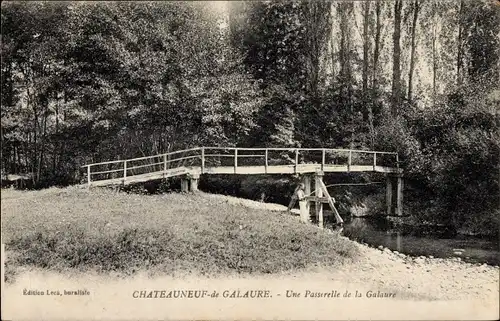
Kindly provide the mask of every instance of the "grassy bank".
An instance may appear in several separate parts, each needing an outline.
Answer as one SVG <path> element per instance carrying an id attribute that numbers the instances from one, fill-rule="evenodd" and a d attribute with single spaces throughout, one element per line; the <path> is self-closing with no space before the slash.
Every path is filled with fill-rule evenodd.
<path id="1" fill-rule="evenodd" d="M 178 194 L 154 195 L 149 196 L 120 193 L 101 189 L 90 190 L 73 188 L 53 189 L 30 192 L 2 190 L 2 236 L 8 252 L 7 273 L 11 274 L 20 267 L 35 267 L 59 271 L 78 269 L 104 272 L 115 271 L 128 274 L 145 269 L 149 272 L 171 275 L 194 273 L 208 275 L 239 273 L 272 273 L 305 268 L 316 265 L 337 265 L 356 257 L 357 251 L 353 244 L 348 241 L 311 226 L 302 224 L 295 218 L 285 213 L 246 207 L 209 194 L 187 195 Z"/>

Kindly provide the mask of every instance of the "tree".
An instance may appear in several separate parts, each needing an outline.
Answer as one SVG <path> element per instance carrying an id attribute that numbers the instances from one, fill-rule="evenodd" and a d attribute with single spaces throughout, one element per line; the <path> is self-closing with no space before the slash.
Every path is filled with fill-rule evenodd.
<path id="1" fill-rule="evenodd" d="M 393 60 L 392 83 L 392 98 L 391 111 L 392 117 L 396 118 L 398 114 L 398 109 L 401 103 L 401 65 L 400 67 L 401 51 L 400 41 L 401 35 L 401 22 L 402 0 L 396 0 L 394 3 L 394 21 L 393 44 Z"/>
<path id="2" fill-rule="evenodd" d="M 367 1 L 363 3 L 363 58 L 362 81 L 362 88 L 365 93 L 368 89 L 368 80 L 369 58 L 369 47 L 370 45 L 368 29 L 369 30 L 370 5 L 371 3 Z"/>
<path id="3" fill-rule="evenodd" d="M 472 81 L 480 81 L 485 78 L 490 78 L 499 80 L 497 62 L 499 59 L 500 40 L 498 36 L 500 29 L 498 22 L 498 10 L 492 2 L 484 1 L 472 2 L 467 4 L 468 8 L 465 19 L 467 26 L 466 44 L 469 58 L 468 63 L 468 75 Z"/>
<path id="4" fill-rule="evenodd" d="M 306 73 L 308 77 L 306 92 L 314 99 L 318 99 L 319 91 L 321 68 L 321 61 L 325 53 L 326 46 L 331 30 L 331 3 L 327 1 L 317 1 L 315 2 L 305 2 L 302 6 L 304 13 L 305 34 L 304 37 L 305 42 L 304 47 L 306 69 Z"/>
<path id="5" fill-rule="evenodd" d="M 458 16 L 459 20 L 458 25 L 458 30 L 457 49 L 456 72 L 456 78 L 457 84 L 459 87 L 462 83 L 463 78 L 461 72 L 463 65 L 463 57 L 464 39 L 463 41 L 464 35 L 463 21 L 464 15 L 464 0 L 460 0 L 459 11 Z"/>
<path id="6" fill-rule="evenodd" d="M 381 44 L 380 43 L 381 31 L 382 27 L 381 22 L 381 5 L 382 5 L 380 1 L 376 1 L 375 4 L 376 23 L 375 30 L 374 48 L 373 57 L 373 74 L 372 76 L 373 82 L 372 86 L 375 93 L 378 89 L 378 74 L 379 66 L 380 48 Z"/>
<path id="7" fill-rule="evenodd" d="M 411 47 L 410 66 L 408 82 L 408 99 L 411 103 L 413 94 L 413 75 L 415 66 L 415 62 L 416 56 L 415 58 L 416 46 L 416 31 L 418 18 L 419 8 L 419 0 L 415 0 L 413 3 L 413 15 L 411 31 Z"/>
<path id="8" fill-rule="evenodd" d="M 240 49 L 244 55 L 244 64 L 253 75 L 260 83 L 263 89 L 274 84 L 283 84 L 294 90 L 302 91 L 306 88 L 307 78 L 304 63 L 305 26 L 304 21 L 304 7 L 297 1 L 290 2 L 257 2 L 247 3 L 244 8 L 247 19 L 246 26 L 246 32 L 240 32 L 232 35 L 233 41 L 241 44 Z M 229 19 L 235 23 L 240 22 L 244 19 Z M 243 29 L 233 26 L 230 30 L 239 30 Z M 235 2 L 234 6 L 239 6 Z"/>

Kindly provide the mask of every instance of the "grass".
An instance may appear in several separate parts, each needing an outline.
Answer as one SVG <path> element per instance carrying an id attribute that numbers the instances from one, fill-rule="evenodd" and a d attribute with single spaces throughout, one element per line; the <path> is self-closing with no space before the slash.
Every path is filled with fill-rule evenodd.
<path id="1" fill-rule="evenodd" d="M 115 271 L 126 275 L 145 270 L 154 274 L 179 275 L 192 273 L 210 276 L 214 275 L 240 273 L 272 273 L 298 270 L 318 265 L 329 266 L 343 263 L 357 257 L 356 247 L 349 241 L 311 226 L 302 224 L 296 218 L 284 213 L 246 207 L 209 194 L 188 195 L 184 194 L 146 195 L 129 194 L 102 189 L 52 188 L 44 191 L 25 192 L 10 190 L 2 190 L 2 235 L 8 255 L 6 269 L 7 275 L 14 275 L 18 268 L 33 267 L 58 271 L 76 270 L 106 272 Z"/>

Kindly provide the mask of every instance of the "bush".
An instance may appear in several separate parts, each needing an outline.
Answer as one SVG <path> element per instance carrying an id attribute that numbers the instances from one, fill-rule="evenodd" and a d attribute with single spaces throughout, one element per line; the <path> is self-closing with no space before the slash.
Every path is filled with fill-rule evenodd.
<path id="1" fill-rule="evenodd" d="M 499 226 L 498 220 L 492 215 L 498 208 L 499 189 L 498 170 L 500 151 L 500 135 L 498 131 L 500 116 L 497 111 L 499 100 L 498 96 L 489 94 L 474 95 L 458 92 L 449 96 L 448 100 L 441 103 L 432 108 L 405 113 L 398 121 L 386 122 L 378 129 L 379 137 L 379 148 L 386 150 L 395 150 L 399 152 L 406 180 L 413 188 L 412 193 L 418 194 L 421 210 L 413 211 L 413 215 L 426 218 L 458 228 L 465 224 L 471 230 L 482 230 L 484 234 L 497 233 Z"/>

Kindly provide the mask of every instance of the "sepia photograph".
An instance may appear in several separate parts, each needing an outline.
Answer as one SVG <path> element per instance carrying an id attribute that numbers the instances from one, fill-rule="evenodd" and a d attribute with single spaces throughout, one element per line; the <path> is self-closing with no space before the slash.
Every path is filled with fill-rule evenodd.
<path id="1" fill-rule="evenodd" d="M 500 0 L 268 0 L 264 1 L 2 1 L 1 10 L 1 320 L 496 320 L 500 319 Z"/>

